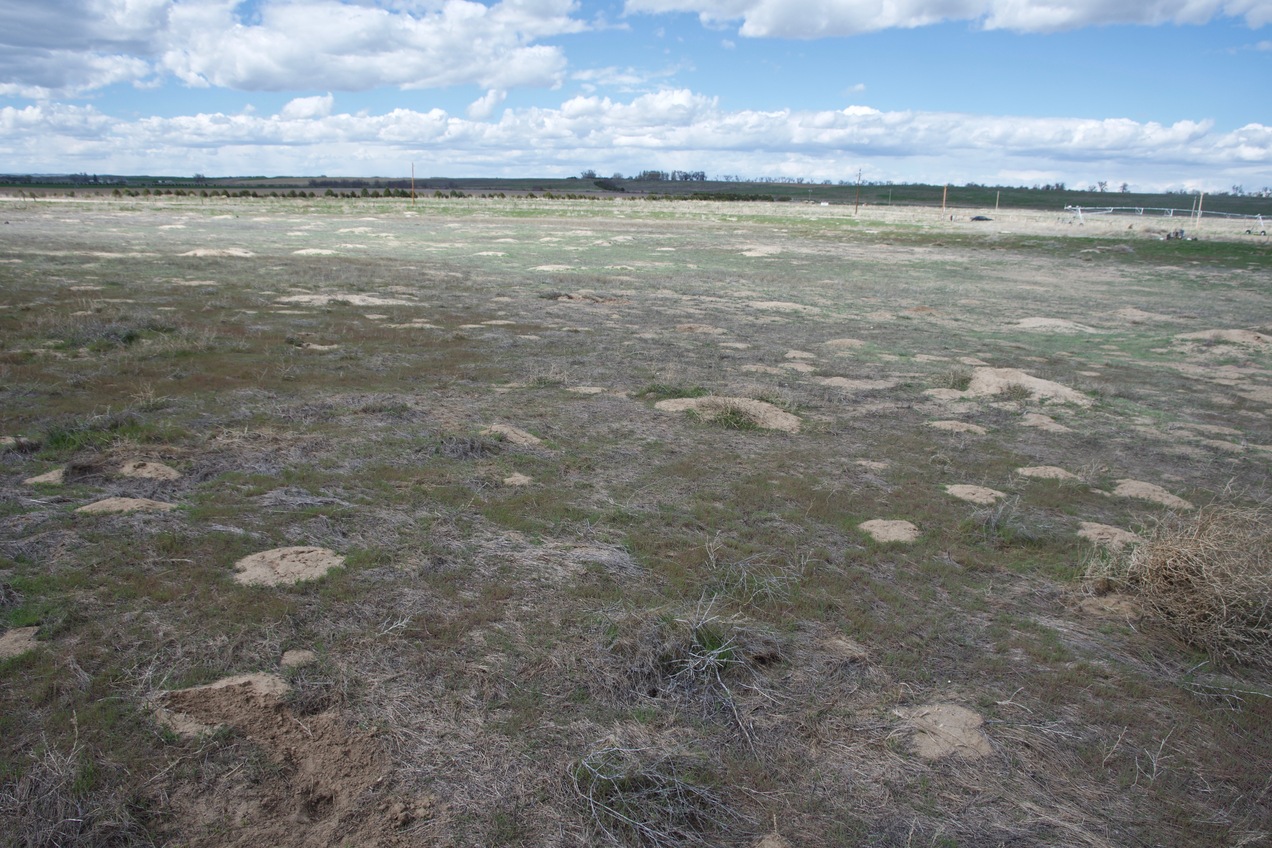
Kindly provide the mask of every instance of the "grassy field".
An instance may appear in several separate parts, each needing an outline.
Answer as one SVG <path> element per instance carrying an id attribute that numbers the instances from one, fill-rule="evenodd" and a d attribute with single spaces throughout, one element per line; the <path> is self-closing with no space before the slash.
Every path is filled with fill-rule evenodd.
<path id="1" fill-rule="evenodd" d="M 169 198 L 9 201 L 0 208 L 0 752 L 0 829 L 14 845 L 395 845 L 1046 846 L 1256 845 L 1272 838 L 1272 665 L 1268 661 L 1269 541 L 1263 509 L 1272 497 L 1272 247 L 1236 223 L 1204 223 L 1196 241 L 1163 240 L 1163 222 L 1010 211 L 978 223 L 932 210 L 674 202 Z M 1150 598 L 1127 557 L 1220 515 L 1244 515 L 1236 541 L 1205 549 L 1232 562 L 1252 627 L 1204 638 Z M 344 564 L 312 580 L 257 586 L 234 579 L 242 557 L 295 546 L 334 552 Z M 909 522 L 898 542 L 876 537 L 872 521 Z M 80 511 L 109 498 L 135 498 L 127 512 Z"/>

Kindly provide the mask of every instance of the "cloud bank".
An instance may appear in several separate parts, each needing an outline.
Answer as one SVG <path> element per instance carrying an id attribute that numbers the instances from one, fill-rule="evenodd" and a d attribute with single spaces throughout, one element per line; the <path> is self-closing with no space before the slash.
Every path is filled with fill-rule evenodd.
<path id="1" fill-rule="evenodd" d="M 153 85 L 171 78 L 193 87 L 219 87 L 246 91 L 331 90 L 356 91 L 389 86 L 408 90 L 474 83 L 486 89 L 559 85 L 568 65 L 561 48 L 535 43 L 549 37 L 583 31 L 587 25 L 573 16 L 575 0 L 502 0 L 490 6 L 470 0 L 352 2 L 348 0 L 262 0 L 246 18 L 237 0 L 0 0 L 0 94 L 38 99 L 78 95 L 118 83 Z"/>
<path id="2" fill-rule="evenodd" d="M 631 173 L 648 168 L 698 170 L 707 163 L 708 174 L 766 175 L 838 180 L 851 178 L 864 166 L 868 178 L 884 178 L 903 170 L 911 179 L 935 182 L 1014 182 L 1017 174 L 1037 175 L 1030 181 L 1129 182 L 1143 189 L 1191 186 L 1190 177 L 1203 172 L 1219 187 L 1259 184 L 1272 169 L 1272 127 L 1253 123 L 1231 132 L 1218 132 L 1208 121 L 1179 121 L 1169 125 L 1120 119 L 1035 118 L 913 111 L 886 112 L 863 106 L 823 111 L 726 110 L 713 98 L 685 89 L 668 89 L 622 101 L 596 96 L 576 96 L 553 108 L 506 109 L 493 122 L 430 111 L 398 109 L 379 115 L 341 113 L 333 107 L 333 96 L 297 98 L 273 115 L 206 113 L 167 118 L 117 119 L 88 106 L 45 104 L 0 108 L 0 158 L 25 171 L 82 170 L 120 173 L 334 173 L 352 175 L 401 175 L 416 161 L 427 174 L 575 174 L 582 166 Z M 473 104 L 479 113 L 495 93 Z"/>
<path id="3" fill-rule="evenodd" d="M 1218 18 L 1239 18 L 1252 28 L 1272 22 L 1272 0 L 1045 0 L 803 0 L 797 3 L 786 0 L 626 0 L 626 13 L 695 13 L 707 26 L 725 26 L 740 21 L 739 33 L 744 36 L 808 39 L 859 34 L 895 28 L 913 28 L 951 21 L 968 21 L 984 28 L 1043 33 L 1112 24 L 1158 25 L 1163 24 L 1200 25 Z"/>

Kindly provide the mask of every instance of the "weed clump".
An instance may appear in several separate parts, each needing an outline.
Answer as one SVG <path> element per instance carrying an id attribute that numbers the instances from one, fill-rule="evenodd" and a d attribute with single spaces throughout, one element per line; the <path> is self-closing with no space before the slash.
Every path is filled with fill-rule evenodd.
<path id="1" fill-rule="evenodd" d="M 1272 668 L 1272 512 L 1266 507 L 1213 506 L 1201 508 L 1191 515 L 1171 514 L 1144 533 L 1144 543 L 1091 562 L 1087 570 L 1088 584 L 1097 592 L 1119 591 L 1134 596 L 1148 617 L 1190 646 L 1206 651 L 1215 663 Z"/>
<path id="2" fill-rule="evenodd" d="M 0 787 L 0 826 L 9 845 L 33 848 L 48 846 L 115 846 L 154 845 L 131 806 L 108 790 L 93 787 L 99 780 L 94 764 L 86 760 L 83 746 L 78 741 L 69 753 L 62 753 L 51 748 L 36 756 L 27 771 L 14 781 Z"/>
<path id="3" fill-rule="evenodd" d="M 716 781 L 705 756 L 675 747 L 667 749 L 624 746 L 608 739 L 572 765 L 570 776 L 573 788 L 596 829 L 613 844 L 651 847 L 716 844 L 709 838 L 721 832 L 739 817 L 710 785 Z"/>
<path id="4" fill-rule="evenodd" d="M 635 394 L 639 397 L 660 400 L 678 398 L 691 398 L 704 397 L 710 394 L 709 390 L 700 386 L 688 386 L 677 384 L 668 384 L 655 382 L 647 385 Z"/>

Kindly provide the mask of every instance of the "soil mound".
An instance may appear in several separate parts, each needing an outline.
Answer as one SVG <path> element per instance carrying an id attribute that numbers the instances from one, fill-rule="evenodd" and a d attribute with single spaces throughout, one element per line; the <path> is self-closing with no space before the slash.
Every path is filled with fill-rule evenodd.
<path id="1" fill-rule="evenodd" d="M 1143 540 L 1136 533 L 1112 526 L 1093 522 L 1082 522 L 1077 535 L 1092 542 L 1098 546 L 1108 548 L 1112 550 L 1119 550 L 1128 544 L 1134 544 Z"/>
<path id="2" fill-rule="evenodd" d="M 235 582 L 246 585 L 274 585 L 291 584 L 320 578 L 332 569 L 343 566 L 344 557 L 328 549 L 313 547 L 296 546 L 280 548 L 249 555 L 235 563 Z"/>
<path id="3" fill-rule="evenodd" d="M 1016 469 L 1016 473 L 1030 478 L 1043 479 L 1075 480 L 1079 478 L 1070 472 L 1062 468 L 1054 466 L 1030 466 Z"/>
<path id="4" fill-rule="evenodd" d="M 874 519 L 862 523 L 858 526 L 877 542 L 914 542 L 921 534 L 917 527 L 907 520 L 896 520 Z"/>
<path id="5" fill-rule="evenodd" d="M 695 398 L 677 398 L 660 401 L 654 405 L 657 410 L 668 412 L 694 411 L 705 420 L 710 421 L 724 416 L 739 415 L 758 428 L 776 430 L 791 433 L 798 433 L 800 429 L 800 418 L 766 402 L 747 398 L 714 396 Z"/>
<path id="6" fill-rule="evenodd" d="M 39 627 L 22 627 L 9 630 L 0 636 L 0 660 L 18 656 L 37 647 L 39 643 L 36 639 Z"/>
<path id="7" fill-rule="evenodd" d="M 387 772 L 387 759 L 372 737 L 352 730 L 335 710 L 307 716 L 296 715 L 287 705 L 288 684 L 272 674 L 249 674 L 227 678 L 206 686 L 168 692 L 159 698 L 161 706 L 190 726 L 231 726 L 258 747 L 277 768 L 251 784 L 200 786 L 179 783 L 170 790 L 171 810 L 186 832 L 211 835 L 199 845 L 281 845 L 394 844 L 393 825 L 371 793 Z"/>
<path id="8" fill-rule="evenodd" d="M 1015 326 L 1021 329 L 1044 331 L 1066 334 L 1095 334 L 1103 331 L 1068 320 L 1038 317 L 1030 317 L 1018 321 Z"/>
<path id="9" fill-rule="evenodd" d="M 173 504 L 146 499 L 119 497 L 110 497 L 78 508 L 75 512 L 92 514 L 105 513 L 122 513 L 151 510 L 158 511 L 170 511 L 177 507 Z"/>
<path id="10" fill-rule="evenodd" d="M 897 386 L 898 382 L 894 380 L 857 380 L 841 377 L 828 377 L 817 380 L 823 385 L 851 392 L 858 392 L 889 389 Z"/>
<path id="11" fill-rule="evenodd" d="M 179 479 L 182 474 L 165 464 L 143 460 L 137 460 L 126 463 L 118 470 L 118 474 L 126 477 L 167 481 Z"/>
<path id="12" fill-rule="evenodd" d="M 58 468 L 40 475 L 34 476 L 26 479 L 22 482 L 27 485 L 62 485 L 64 482 L 65 468 Z"/>
<path id="13" fill-rule="evenodd" d="M 1038 413 L 1026 413 L 1022 418 L 1021 425 L 1040 429 L 1047 432 L 1065 433 L 1063 432 L 1072 432 L 1072 429 L 1057 422 L 1049 416 Z"/>
<path id="14" fill-rule="evenodd" d="M 1244 329 L 1213 329 L 1174 335 L 1175 340 L 1181 342 L 1207 342 L 1252 347 L 1262 347 L 1272 344 L 1272 337 L 1252 330 Z"/>
<path id="15" fill-rule="evenodd" d="M 499 436 L 514 444 L 524 446 L 535 446 L 542 443 L 541 439 L 521 429 L 505 424 L 494 424 L 482 430 L 480 435 Z"/>
<path id="16" fill-rule="evenodd" d="M 979 435 L 987 435 L 987 430 L 983 427 L 977 425 L 965 422 L 949 420 L 927 422 L 928 426 L 938 429 L 951 432 L 968 433 Z"/>
<path id="17" fill-rule="evenodd" d="M 962 484 L 953 484 L 945 487 L 947 493 L 959 499 L 980 505 L 989 505 L 1006 496 L 1003 492 L 985 487 Z"/>
<path id="18" fill-rule="evenodd" d="M 914 730 L 914 745 L 916 753 L 924 759 L 934 760 L 953 755 L 966 759 L 980 759 L 993 754 L 991 741 L 982 730 L 983 720 L 979 714 L 960 706 L 949 704 L 934 704 L 920 707 L 896 709 L 894 713 L 909 722 Z"/>
<path id="19" fill-rule="evenodd" d="M 1032 376 L 1019 369 L 986 367 L 974 369 L 972 378 L 965 395 L 974 397 L 997 395 L 1007 391 L 1013 386 L 1020 386 L 1027 390 L 1034 400 L 1048 400 L 1063 403 L 1071 403 L 1081 406 L 1089 406 L 1092 402 L 1090 398 L 1075 390 L 1057 383 Z"/>
<path id="20" fill-rule="evenodd" d="M 184 257 L 223 257 L 250 258 L 256 255 L 252 252 L 246 249 L 234 248 L 222 249 L 200 248 L 179 254 Z"/>
<path id="21" fill-rule="evenodd" d="M 1176 496 L 1159 486 L 1145 482 L 1127 479 L 1118 480 L 1113 494 L 1118 496 L 1136 498 L 1153 502 L 1178 510 L 1190 510 L 1194 508 L 1193 504 Z"/>

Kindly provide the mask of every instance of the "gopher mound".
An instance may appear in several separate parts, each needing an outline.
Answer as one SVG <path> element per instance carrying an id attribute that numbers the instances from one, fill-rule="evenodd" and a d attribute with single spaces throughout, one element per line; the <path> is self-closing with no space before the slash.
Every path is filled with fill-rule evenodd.
<path id="1" fill-rule="evenodd" d="M 1115 550 L 1119 550 L 1128 544 L 1134 544 L 1142 541 L 1141 537 L 1136 533 L 1113 526 L 1092 522 L 1083 521 L 1077 535 L 1099 546 Z"/>
<path id="2" fill-rule="evenodd" d="M 894 713 L 909 722 L 915 732 L 913 740 L 916 753 L 924 759 L 934 760 L 953 755 L 966 759 L 981 759 L 994 753 L 989 737 L 980 729 L 983 723 L 982 717 L 973 711 L 953 704 L 934 704 L 920 707 L 896 709 Z"/>
<path id="3" fill-rule="evenodd" d="M 110 497 L 78 508 L 75 512 L 90 514 L 123 513 L 138 511 L 169 511 L 175 509 L 175 504 L 161 502 L 142 498 Z"/>
<path id="4" fill-rule="evenodd" d="M 248 674 L 226 678 L 209 685 L 167 692 L 158 698 L 161 707 L 191 727 L 230 726 L 260 749 L 276 768 L 249 782 L 230 780 L 228 775 L 209 786 L 180 782 L 175 778 L 163 789 L 169 809 L 184 833 L 207 834 L 192 845 L 267 845 L 292 846 L 354 844 L 396 844 L 396 824 L 378 794 L 389 765 L 386 756 L 370 735 L 352 730 L 342 715 L 333 710 L 313 715 L 298 715 L 286 704 L 290 688 L 282 678 L 271 674 Z"/>
<path id="5" fill-rule="evenodd" d="M 907 520 L 897 520 L 873 519 L 860 524 L 859 528 L 868 534 L 876 541 L 885 543 L 892 542 L 912 542 L 918 539 L 920 532 L 917 527 Z"/>
<path id="6" fill-rule="evenodd" d="M 36 637 L 39 627 L 22 627 L 11 629 L 0 636 L 0 660 L 18 656 L 39 646 Z"/>
<path id="7" fill-rule="evenodd" d="M 482 430 L 480 435 L 489 436 L 499 436 L 513 444 L 523 446 L 535 446 L 542 443 L 541 439 L 523 430 L 507 424 L 494 424 Z"/>
<path id="8" fill-rule="evenodd" d="M 235 563 L 235 582 L 246 585 L 264 585 L 268 586 L 297 583 L 316 579 L 323 576 L 332 569 L 343 566 L 345 560 L 343 556 L 324 548 L 298 546 L 270 550 L 250 555 Z"/>
<path id="9" fill-rule="evenodd" d="M 776 430 L 791 433 L 799 433 L 801 420 L 795 415 L 785 412 L 772 404 L 754 399 L 716 396 L 693 398 L 677 398 L 660 401 L 655 404 L 656 409 L 667 412 L 679 412 L 692 411 L 708 422 L 735 418 L 756 428 Z"/>
<path id="10" fill-rule="evenodd" d="M 1022 387 L 1035 400 L 1047 400 L 1062 403 L 1070 403 L 1080 406 L 1090 406 L 1092 402 L 1090 398 L 1075 390 L 1055 382 L 1035 377 L 1019 369 L 1007 368 L 976 368 L 965 394 L 972 397 L 997 395 L 1008 391 L 1014 386 Z"/>
<path id="11" fill-rule="evenodd" d="M 979 505 L 989 505 L 1006 496 L 1003 492 L 985 487 L 963 484 L 952 484 L 945 487 L 947 493 L 962 500 Z"/>
<path id="12" fill-rule="evenodd" d="M 1118 496 L 1135 498 L 1157 503 L 1172 509 L 1183 510 L 1190 510 L 1194 508 L 1193 504 L 1184 499 L 1174 495 L 1161 487 L 1150 483 L 1128 479 L 1118 480 L 1113 494 Z"/>
<path id="13" fill-rule="evenodd" d="M 171 467 L 161 463 L 142 460 L 136 460 L 124 464 L 117 473 L 122 476 L 135 478 L 168 481 L 179 479 L 181 474 Z"/>

